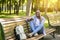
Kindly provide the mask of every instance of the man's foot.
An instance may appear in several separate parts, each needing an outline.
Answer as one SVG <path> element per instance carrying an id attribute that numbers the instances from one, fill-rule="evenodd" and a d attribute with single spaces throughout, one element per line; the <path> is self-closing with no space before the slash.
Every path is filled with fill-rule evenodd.
<path id="1" fill-rule="evenodd" d="M 42 33 L 45 35 L 43 36 L 46 36 L 46 32 Z"/>
<path id="2" fill-rule="evenodd" d="M 37 32 L 35 35 L 34 33 L 34 36 L 38 36 Z"/>

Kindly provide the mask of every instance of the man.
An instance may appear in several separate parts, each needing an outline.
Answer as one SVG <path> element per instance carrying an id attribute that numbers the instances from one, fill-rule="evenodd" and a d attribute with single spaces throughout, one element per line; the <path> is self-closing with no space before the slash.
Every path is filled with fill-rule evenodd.
<path id="1" fill-rule="evenodd" d="M 30 21 L 29 25 L 30 24 L 31 33 L 28 35 L 31 37 L 34 35 L 42 34 L 46 35 L 44 28 L 45 17 L 44 19 L 43 15 L 42 17 L 39 10 L 37 10 L 35 14 L 32 18 L 34 20 Z"/>

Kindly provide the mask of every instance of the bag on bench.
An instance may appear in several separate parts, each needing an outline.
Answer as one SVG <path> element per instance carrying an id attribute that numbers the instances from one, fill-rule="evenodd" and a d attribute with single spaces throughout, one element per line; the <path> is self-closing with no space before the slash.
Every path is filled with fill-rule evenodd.
<path id="1" fill-rule="evenodd" d="M 16 27 L 16 34 L 20 36 L 20 40 L 26 39 L 27 38 L 23 28 L 23 26 L 19 25 L 17 26 Z"/>

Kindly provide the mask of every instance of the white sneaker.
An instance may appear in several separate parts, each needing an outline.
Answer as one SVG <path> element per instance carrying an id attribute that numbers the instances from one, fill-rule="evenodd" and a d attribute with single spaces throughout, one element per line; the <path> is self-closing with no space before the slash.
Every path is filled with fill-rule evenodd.
<path id="1" fill-rule="evenodd" d="M 46 36 L 46 32 L 42 33 L 45 35 L 43 36 Z"/>
<path id="2" fill-rule="evenodd" d="M 39 35 L 37 34 L 37 33 L 33 35 L 35 36 Z"/>

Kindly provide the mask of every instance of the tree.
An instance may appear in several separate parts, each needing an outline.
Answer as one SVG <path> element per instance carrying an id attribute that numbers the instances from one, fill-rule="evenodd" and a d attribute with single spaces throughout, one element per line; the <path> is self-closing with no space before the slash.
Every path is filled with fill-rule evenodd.
<path id="1" fill-rule="evenodd" d="M 15 3 L 14 6 L 15 4 L 14 9 L 14 14 L 18 15 L 19 11 L 19 5 L 16 1 Z"/>
<path id="2" fill-rule="evenodd" d="M 6 1 L 7 0 L 0 0 L 0 4 L 2 4 L 1 7 L 2 5 L 1 11 L 3 11 L 3 6 Z"/>
<path id="3" fill-rule="evenodd" d="M 35 9 L 39 9 L 40 5 L 40 0 L 36 0 L 35 3 Z"/>
<path id="4" fill-rule="evenodd" d="M 1 5 L 0 7 L 0 14 L 1 12 Z"/>
<path id="5" fill-rule="evenodd" d="M 23 10 L 23 5 L 25 1 L 26 0 L 22 0 L 21 2 L 22 8 L 22 12 Z"/>
<path id="6" fill-rule="evenodd" d="M 32 0 L 32 9 L 31 10 L 33 11 L 35 3 L 35 0 Z"/>
<path id="7" fill-rule="evenodd" d="M 23 5 L 25 1 L 26 0 L 17 0 L 19 1 L 16 0 L 14 3 L 14 14 L 17 14 L 18 15 L 19 14 L 19 10 L 22 5 L 22 11 L 23 9 Z M 17 6 L 16 4 L 17 2 Z M 15 12 L 15 10 L 16 10 L 16 11 Z M 16 12 L 17 12 L 18 13 L 16 13 Z"/>
<path id="8" fill-rule="evenodd" d="M 47 13 L 48 5 L 48 0 L 44 0 L 44 2 L 45 14 Z"/>
<path id="9" fill-rule="evenodd" d="M 32 4 L 32 0 L 27 0 L 26 12 L 26 16 L 30 16 L 31 12 Z"/>
<path id="10" fill-rule="evenodd" d="M 11 5 L 11 0 L 10 1 L 9 5 L 10 9 L 10 15 L 11 13 L 11 9 L 12 3 Z"/>

